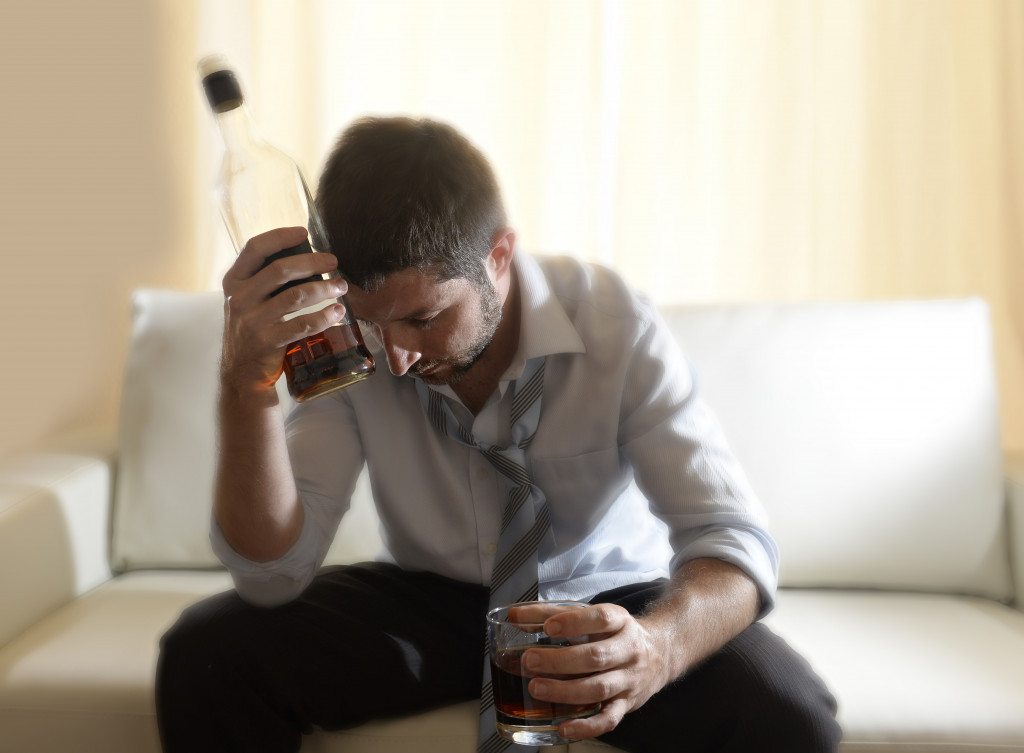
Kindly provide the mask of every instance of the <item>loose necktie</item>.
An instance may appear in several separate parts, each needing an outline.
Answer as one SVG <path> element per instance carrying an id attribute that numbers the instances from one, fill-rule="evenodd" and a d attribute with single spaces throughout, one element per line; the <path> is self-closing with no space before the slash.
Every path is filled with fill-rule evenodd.
<path id="1" fill-rule="evenodd" d="M 510 418 L 512 443 L 507 447 L 499 447 L 479 440 L 460 424 L 447 401 L 440 393 L 430 389 L 420 380 L 416 380 L 417 391 L 432 424 L 439 433 L 478 450 L 507 481 L 508 495 L 502 511 L 501 528 L 490 586 L 489 608 L 538 598 L 538 570 L 537 547 L 549 531 L 550 523 L 546 501 L 542 491 L 531 482 L 526 462 L 526 453 L 539 425 L 544 373 L 544 358 L 536 358 L 527 362 L 523 375 L 512 384 L 512 404 Z M 478 753 L 498 753 L 516 744 L 502 738 L 496 731 L 489 658 L 485 642 Z M 517 753 L 529 753 L 529 746 L 516 746 Z"/>

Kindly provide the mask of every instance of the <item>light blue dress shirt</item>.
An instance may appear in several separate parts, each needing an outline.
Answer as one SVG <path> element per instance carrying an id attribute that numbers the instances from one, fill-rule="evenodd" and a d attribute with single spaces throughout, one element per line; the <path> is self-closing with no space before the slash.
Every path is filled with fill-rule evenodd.
<path id="1" fill-rule="evenodd" d="M 609 270 L 564 257 L 532 257 L 517 251 L 515 265 L 522 297 L 520 347 L 494 395 L 474 418 L 445 387 L 463 424 L 486 442 L 507 443 L 509 381 L 519 377 L 528 358 L 547 356 L 542 417 L 528 454 L 532 478 L 547 495 L 552 529 L 539 548 L 539 584 L 541 599 L 587 599 L 606 589 L 667 576 L 685 562 L 700 557 L 720 558 L 742 568 L 758 585 L 764 614 L 773 606 L 778 570 L 778 550 L 766 527 L 765 514 L 708 409 L 698 397 L 690 368 L 655 307 Z M 489 584 L 506 486 L 480 453 L 435 432 L 419 403 L 412 377 L 393 377 L 384 366 L 368 381 L 297 406 L 287 418 L 287 433 L 294 474 L 306 513 L 303 531 L 293 548 L 276 562 L 254 563 L 233 552 L 214 523 L 211 540 L 243 597 L 260 604 L 279 604 L 298 595 L 320 568 L 364 462 L 368 470 L 386 549 L 379 558 L 410 570 L 429 571 L 467 582 Z"/>

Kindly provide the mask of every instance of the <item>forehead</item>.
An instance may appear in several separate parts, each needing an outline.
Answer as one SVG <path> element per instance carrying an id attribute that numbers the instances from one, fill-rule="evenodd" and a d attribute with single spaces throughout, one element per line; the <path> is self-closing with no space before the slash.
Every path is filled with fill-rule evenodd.
<path id="1" fill-rule="evenodd" d="M 380 324 L 385 322 L 437 311 L 457 303 L 473 287 L 467 279 L 458 278 L 438 283 L 433 276 L 410 267 L 390 274 L 380 288 L 372 292 L 368 292 L 352 284 L 346 297 L 351 307 L 354 316 Z"/>

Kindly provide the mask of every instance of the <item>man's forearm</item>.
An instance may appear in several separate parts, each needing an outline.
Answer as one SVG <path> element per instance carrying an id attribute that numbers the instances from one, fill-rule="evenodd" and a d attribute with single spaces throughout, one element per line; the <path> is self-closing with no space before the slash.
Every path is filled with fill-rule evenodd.
<path id="1" fill-rule="evenodd" d="M 718 559 L 697 559 L 687 563 L 673 577 L 663 597 L 639 620 L 653 634 L 664 653 L 666 684 L 689 672 L 750 625 L 758 614 L 760 598 L 754 581 L 737 567 Z"/>
<path id="2" fill-rule="evenodd" d="M 274 560 L 285 554 L 298 538 L 303 525 L 303 511 L 292 474 L 276 392 L 240 395 L 228 389 L 223 389 L 219 405 L 219 440 L 214 509 L 217 522 L 228 543 L 242 556 L 257 562 Z"/>

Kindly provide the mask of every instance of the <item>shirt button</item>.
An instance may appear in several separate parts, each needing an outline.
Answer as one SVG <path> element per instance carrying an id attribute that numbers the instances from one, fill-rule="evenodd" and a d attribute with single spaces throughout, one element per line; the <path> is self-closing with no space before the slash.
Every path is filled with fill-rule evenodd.
<path id="1" fill-rule="evenodd" d="M 494 543 L 489 543 L 485 549 L 486 554 L 490 555 L 494 555 L 497 550 L 497 545 Z"/>

